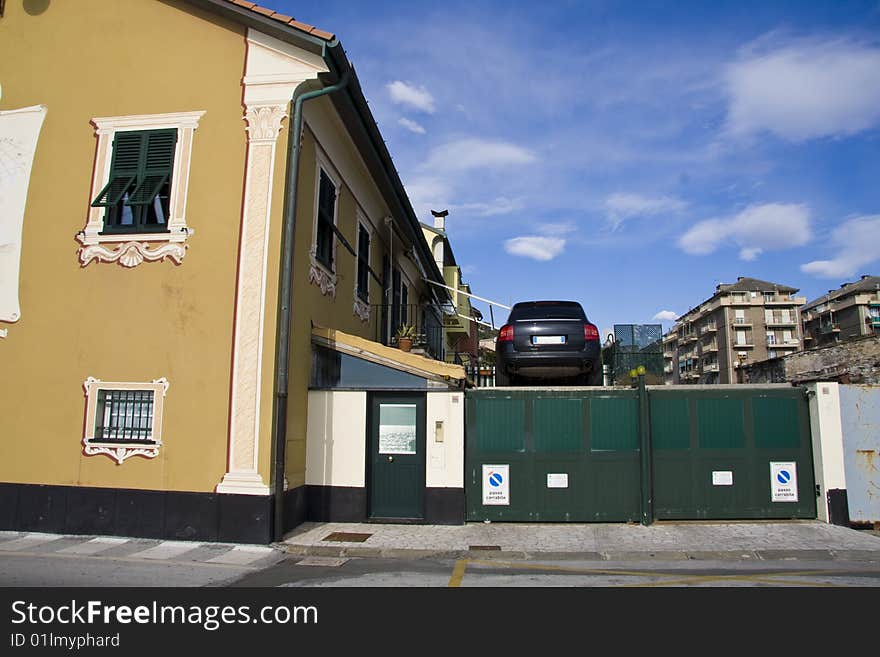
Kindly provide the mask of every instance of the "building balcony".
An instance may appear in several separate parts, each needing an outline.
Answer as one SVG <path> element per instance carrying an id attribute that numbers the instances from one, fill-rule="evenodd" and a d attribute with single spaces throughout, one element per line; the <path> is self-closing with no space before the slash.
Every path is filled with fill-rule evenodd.
<path id="1" fill-rule="evenodd" d="M 716 352 L 718 351 L 718 347 L 717 343 L 713 341 L 714 342 L 704 345 L 703 346 L 703 352 L 705 353 Z"/>
<path id="2" fill-rule="evenodd" d="M 801 306 L 807 303 L 807 299 L 804 297 L 789 297 L 786 295 L 775 295 L 772 297 L 764 297 L 764 305 L 775 306 Z"/>
<path id="3" fill-rule="evenodd" d="M 719 371 L 719 367 L 718 363 L 709 363 L 711 364 L 706 364 L 703 369 L 704 372 L 717 372 Z"/>
<path id="4" fill-rule="evenodd" d="M 753 322 L 745 318 L 735 318 L 731 326 L 740 327 L 753 327 Z"/>
<path id="5" fill-rule="evenodd" d="M 771 320 L 766 320 L 765 324 L 769 327 L 774 326 L 783 326 L 781 327 L 790 326 L 797 326 L 797 320 L 779 320 L 773 319 Z"/>
<path id="6" fill-rule="evenodd" d="M 755 347 L 754 343 L 750 338 L 749 341 L 745 343 L 738 343 L 734 341 L 731 342 L 731 346 L 734 350 L 743 349 L 751 349 Z"/>
<path id="7" fill-rule="evenodd" d="M 665 359 L 673 359 L 675 356 L 675 352 L 669 351 L 665 351 L 664 350 L 663 355 Z"/>
<path id="8" fill-rule="evenodd" d="M 834 333 L 839 333 L 841 329 L 840 328 L 839 324 L 835 323 L 827 324 L 819 326 L 819 333 L 824 335 Z"/>
<path id="9" fill-rule="evenodd" d="M 769 337 L 768 338 L 766 343 L 768 347 L 779 348 L 797 348 L 801 345 L 798 340 L 794 339 L 785 340 L 785 341 Z"/>
<path id="10" fill-rule="evenodd" d="M 880 317 L 871 317 L 871 327 L 876 328 L 880 327 Z"/>
<path id="11" fill-rule="evenodd" d="M 699 331 L 701 336 L 711 332 L 717 331 L 717 326 L 713 323 L 702 326 Z"/>
<path id="12" fill-rule="evenodd" d="M 679 340 L 680 343 L 685 344 L 696 340 L 697 338 L 696 334 L 690 333 L 692 334 L 687 334 L 680 337 Z"/>

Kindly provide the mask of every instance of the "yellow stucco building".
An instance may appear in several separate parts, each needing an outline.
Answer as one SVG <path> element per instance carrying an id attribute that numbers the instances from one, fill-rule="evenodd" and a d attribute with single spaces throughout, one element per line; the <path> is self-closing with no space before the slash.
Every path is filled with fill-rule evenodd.
<path id="1" fill-rule="evenodd" d="M 343 49 L 334 35 L 246 2 L 229 0 L 81 0 L 49 3 L 36 12 L 21 3 L 5 3 L 0 29 L 0 173 L 30 165 L 22 211 L 0 216 L 1 298 L 12 310 L 0 316 L 0 368 L 6 381 L 0 400 L 0 528 L 266 543 L 307 518 L 340 518 L 332 501 L 345 498 L 343 519 L 360 519 L 382 506 L 371 499 L 368 464 L 354 485 L 336 486 L 333 468 L 309 472 L 310 450 L 318 461 L 330 430 L 308 437 L 317 420 L 309 402 L 319 388 L 338 388 L 347 366 L 379 368 L 357 387 L 357 406 L 370 422 L 368 389 L 412 397 L 459 393 L 464 373 L 395 359 L 371 344 L 391 344 L 398 324 L 416 324 L 427 356 L 443 357 L 432 338 L 445 298 L 438 269 Z M 422 518 L 455 522 L 463 495 L 456 476 L 428 476 Z M 13 119 L 22 108 L 40 108 L 41 128 L 33 137 L 32 161 L 21 155 L 27 132 Z M 354 441 L 369 464 L 370 426 L 366 423 Z M 322 327 L 369 342 L 364 349 L 321 333 Z M 378 383 L 387 371 L 408 381 Z"/>

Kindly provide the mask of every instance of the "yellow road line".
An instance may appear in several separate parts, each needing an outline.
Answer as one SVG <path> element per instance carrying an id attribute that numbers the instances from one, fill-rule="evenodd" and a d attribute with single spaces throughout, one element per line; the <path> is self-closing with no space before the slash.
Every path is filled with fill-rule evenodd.
<path id="1" fill-rule="evenodd" d="M 468 563 L 468 559 L 458 559 L 456 562 L 451 576 L 447 586 L 450 587 L 460 587 L 463 576 Z"/>

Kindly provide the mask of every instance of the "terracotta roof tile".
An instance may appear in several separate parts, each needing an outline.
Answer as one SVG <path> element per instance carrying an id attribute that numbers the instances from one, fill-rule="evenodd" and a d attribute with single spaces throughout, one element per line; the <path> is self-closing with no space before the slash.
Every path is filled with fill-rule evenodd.
<path id="1" fill-rule="evenodd" d="M 226 0 L 231 3 L 262 15 L 273 20 L 280 22 L 301 31 L 327 41 L 333 40 L 335 36 L 333 33 L 322 30 L 313 26 L 296 20 L 293 17 L 276 12 L 273 10 L 256 4 L 247 0 Z"/>

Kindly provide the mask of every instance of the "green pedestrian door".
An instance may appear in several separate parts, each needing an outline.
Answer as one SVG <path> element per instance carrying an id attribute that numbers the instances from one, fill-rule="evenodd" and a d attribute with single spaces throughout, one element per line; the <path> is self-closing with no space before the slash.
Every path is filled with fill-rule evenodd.
<path id="1" fill-rule="evenodd" d="M 369 516 L 376 519 L 424 519 L 425 463 L 426 440 L 425 433 L 425 394 L 377 394 L 370 395 L 368 470 L 369 492 Z"/>

